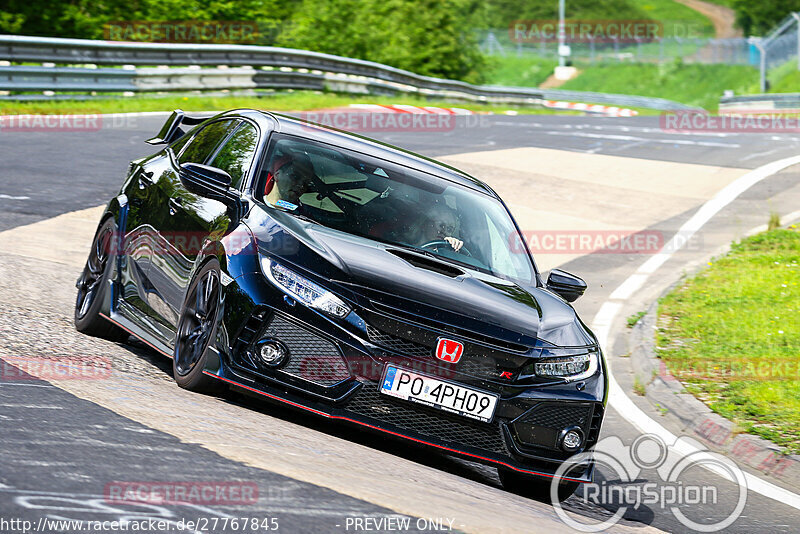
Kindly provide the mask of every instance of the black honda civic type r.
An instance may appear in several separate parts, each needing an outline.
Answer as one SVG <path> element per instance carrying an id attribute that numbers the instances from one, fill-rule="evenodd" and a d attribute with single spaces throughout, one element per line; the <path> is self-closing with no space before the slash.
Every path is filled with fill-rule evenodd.
<path id="1" fill-rule="evenodd" d="M 258 110 L 235 110 L 211 117 L 190 116 L 177 109 L 150 144 L 164 146 L 157 154 L 132 162 L 122 189 L 107 205 L 78 285 L 75 325 L 83 333 L 118 340 L 132 335 L 173 359 L 174 380 L 185 389 L 207 392 L 230 386 L 325 417 L 359 425 L 447 453 L 497 467 L 504 486 L 513 491 L 565 497 L 593 476 L 592 461 L 568 461 L 576 453 L 590 451 L 598 439 L 608 392 L 605 364 L 597 340 L 569 304 L 585 292 L 586 284 L 577 276 L 555 269 L 544 282 L 507 207 L 488 185 L 447 165 L 362 137 Z"/>

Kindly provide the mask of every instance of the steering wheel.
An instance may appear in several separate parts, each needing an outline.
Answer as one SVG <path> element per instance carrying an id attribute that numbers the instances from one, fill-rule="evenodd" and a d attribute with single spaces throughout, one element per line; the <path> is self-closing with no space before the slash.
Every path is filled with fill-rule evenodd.
<path id="1" fill-rule="evenodd" d="M 420 246 L 421 249 L 431 249 L 438 252 L 439 247 L 444 247 L 451 252 L 458 254 L 462 253 L 470 257 L 474 257 L 473 256 L 467 247 L 462 245 L 462 247 L 456 252 L 451 245 L 445 240 L 434 240 Z"/>

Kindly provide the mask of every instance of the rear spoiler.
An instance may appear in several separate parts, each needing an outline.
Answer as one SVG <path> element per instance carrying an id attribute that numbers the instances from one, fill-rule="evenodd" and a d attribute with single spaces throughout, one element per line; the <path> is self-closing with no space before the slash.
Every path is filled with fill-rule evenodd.
<path id="1" fill-rule="evenodd" d="M 150 145 L 169 144 L 181 138 L 186 133 L 181 127 L 182 125 L 193 126 L 197 125 L 207 120 L 210 116 L 189 116 L 183 111 L 179 109 L 173 111 L 156 136 L 146 141 Z"/>

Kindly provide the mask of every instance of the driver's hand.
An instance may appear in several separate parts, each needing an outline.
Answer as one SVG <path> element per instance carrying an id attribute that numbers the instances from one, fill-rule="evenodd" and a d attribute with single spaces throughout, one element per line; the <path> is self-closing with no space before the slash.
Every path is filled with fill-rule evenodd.
<path id="1" fill-rule="evenodd" d="M 462 248 L 464 243 L 463 241 L 453 237 L 445 237 L 444 240 L 457 252 Z"/>

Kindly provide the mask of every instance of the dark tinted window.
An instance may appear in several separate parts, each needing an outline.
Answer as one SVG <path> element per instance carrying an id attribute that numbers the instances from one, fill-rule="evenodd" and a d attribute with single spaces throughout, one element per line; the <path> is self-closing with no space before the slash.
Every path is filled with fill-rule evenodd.
<path id="1" fill-rule="evenodd" d="M 179 154 L 181 150 L 187 142 L 191 137 L 191 135 L 184 133 L 178 140 L 172 143 L 171 148 L 174 154 Z"/>
<path id="2" fill-rule="evenodd" d="M 179 158 L 181 164 L 189 162 L 203 164 L 206 160 L 213 152 L 219 144 L 235 126 L 238 121 L 232 120 L 214 122 L 206 126 L 199 132 L 193 138 Z"/>
<path id="3" fill-rule="evenodd" d="M 266 169 L 258 188 L 264 202 L 278 209 L 299 214 L 329 228 L 394 245 L 416 249 L 502 278 L 529 283 L 533 278 L 533 267 L 509 212 L 497 199 L 437 176 L 363 154 L 305 139 L 276 135 L 266 159 Z"/>
<path id="4" fill-rule="evenodd" d="M 254 158 L 258 137 L 258 133 L 255 127 L 248 123 L 243 123 L 220 150 L 214 158 L 210 165 L 226 171 L 231 175 L 233 187 L 240 188 L 243 179 L 246 175 L 251 165 Z"/>

